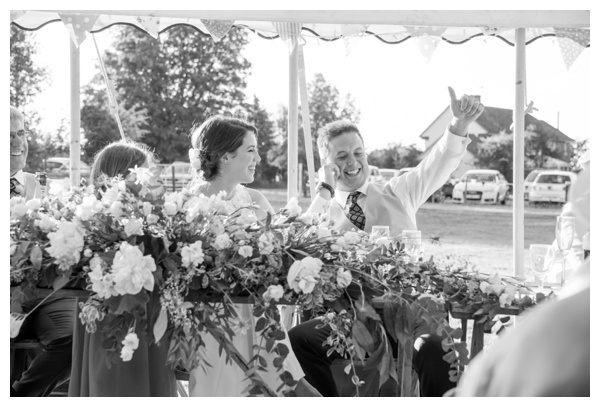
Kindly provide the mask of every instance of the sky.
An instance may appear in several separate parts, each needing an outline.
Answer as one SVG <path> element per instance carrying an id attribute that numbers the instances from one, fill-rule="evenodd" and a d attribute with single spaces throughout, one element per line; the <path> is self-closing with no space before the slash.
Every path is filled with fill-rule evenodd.
<path id="1" fill-rule="evenodd" d="M 373 38 L 352 38 L 348 53 L 343 41 L 325 42 L 310 38 L 304 48 L 307 83 L 319 72 L 344 95 L 349 92 L 361 114 L 359 125 L 368 151 L 394 144 L 425 146 L 419 136 L 449 103 L 447 87 L 452 86 L 458 94 L 479 94 L 484 105 L 512 109 L 514 101 L 515 49 L 498 39 L 472 40 L 465 44 L 453 45 L 442 42 L 430 60 L 426 61 L 411 40 L 391 46 Z M 590 80 L 591 48 L 585 49 L 569 70 L 565 66 L 556 40 L 543 38 L 527 46 L 527 101 L 533 101 L 537 110 L 534 116 L 547 122 L 575 140 L 588 139 L 590 132 Z M 62 23 L 52 23 L 35 32 L 40 47 L 35 61 L 49 69 L 52 82 L 35 100 L 34 107 L 42 118 L 42 130 L 51 132 L 58 127 L 61 119 L 69 117 L 69 37 Z M 288 104 L 288 50 L 282 40 L 265 40 L 250 32 L 250 43 L 243 52 L 253 65 L 246 92 L 249 97 L 256 94 L 274 119 L 279 104 Z M 83 86 L 98 71 L 96 50 L 92 38 L 88 37 L 81 46 L 81 82 Z M 110 45 L 110 29 L 95 35 L 101 53 Z"/>

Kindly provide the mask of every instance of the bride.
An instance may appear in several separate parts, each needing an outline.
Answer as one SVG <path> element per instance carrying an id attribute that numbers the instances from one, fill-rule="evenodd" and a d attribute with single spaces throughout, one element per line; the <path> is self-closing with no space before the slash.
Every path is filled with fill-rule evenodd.
<path id="1" fill-rule="evenodd" d="M 214 116 L 192 131 L 192 148 L 189 153 L 192 166 L 197 172 L 195 180 L 190 184 L 190 191 L 210 197 L 224 191 L 226 200 L 230 202 L 232 210 L 254 204 L 260 208 L 255 213 L 259 219 L 265 217 L 267 212 L 274 213 L 273 208 L 261 192 L 240 185 L 253 182 L 257 164 L 261 161 L 258 151 L 256 133 L 256 128 L 242 120 L 223 116 Z M 244 396 L 243 390 L 250 384 L 241 368 L 231 361 L 226 363 L 225 351 L 219 356 L 219 344 L 211 335 L 207 334 L 203 338 L 206 344 L 206 361 L 213 367 L 197 368 L 190 372 L 189 392 L 191 396 L 209 397 L 222 396 Z M 297 396 L 321 396 L 304 378 L 304 374 L 286 336 L 285 343 L 290 351 L 284 362 L 284 368 L 299 382 L 295 389 Z M 233 344 L 246 360 L 251 359 L 254 342 L 258 343 L 260 335 L 249 329 L 247 334 L 237 334 L 233 339 Z M 262 379 L 275 391 L 281 383 L 279 375 L 272 363 L 273 355 L 263 355 L 268 362 L 267 372 L 259 372 Z M 239 318 L 255 326 L 251 305 L 237 304 L 236 309 Z"/>

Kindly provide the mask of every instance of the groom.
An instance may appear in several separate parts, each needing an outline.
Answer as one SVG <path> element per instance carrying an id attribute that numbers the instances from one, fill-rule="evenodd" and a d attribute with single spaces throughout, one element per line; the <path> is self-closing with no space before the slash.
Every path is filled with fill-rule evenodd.
<path id="1" fill-rule="evenodd" d="M 480 116 L 485 108 L 476 97 L 464 95 L 458 100 L 453 89 L 449 87 L 450 106 L 453 117 L 443 136 L 435 145 L 430 153 L 414 170 L 392 179 L 384 184 L 368 183 L 369 169 L 363 139 L 356 125 L 347 121 L 337 121 L 330 123 L 320 130 L 317 142 L 322 163 L 318 194 L 307 211 L 327 213 L 338 231 L 356 228 L 370 232 L 373 225 L 388 225 L 392 236 L 397 236 L 404 230 L 417 230 L 416 212 L 432 193 L 440 188 L 458 166 L 470 141 L 467 135 L 468 126 Z M 306 375 L 306 380 L 325 396 L 338 396 L 335 381 L 330 368 L 331 362 L 339 357 L 336 352 L 327 357 L 327 348 L 322 345 L 330 333 L 328 328 L 315 329 L 322 322 L 315 318 L 291 329 L 289 335 L 293 350 Z M 456 385 L 449 380 L 449 364 L 442 359 L 445 354 L 441 347 L 441 338 L 429 332 L 426 326 L 416 326 L 413 365 L 419 377 L 421 396 L 441 396 Z"/>

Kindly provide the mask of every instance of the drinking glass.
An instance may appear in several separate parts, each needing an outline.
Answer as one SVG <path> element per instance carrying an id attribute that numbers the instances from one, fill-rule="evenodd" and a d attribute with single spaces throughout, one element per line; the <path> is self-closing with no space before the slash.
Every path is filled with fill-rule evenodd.
<path id="1" fill-rule="evenodd" d="M 554 264 L 555 256 L 554 250 L 552 245 L 540 244 L 531 244 L 529 252 L 532 270 L 538 278 L 540 282 L 539 285 L 539 291 L 543 293 L 544 282 L 551 269 Z"/>
<path id="2" fill-rule="evenodd" d="M 404 245 L 404 249 L 408 257 L 409 261 L 414 262 L 418 261 L 420 256 L 422 247 L 421 234 L 420 230 L 402 230 L 402 242 Z"/>
<path id="3" fill-rule="evenodd" d="M 557 246 L 561 253 L 562 258 L 560 282 L 561 286 L 565 283 L 565 269 L 566 255 L 567 251 L 571 249 L 574 238 L 575 218 L 572 216 L 557 216 L 556 223 L 555 235 Z"/>
<path id="4" fill-rule="evenodd" d="M 373 226 L 372 229 L 370 237 L 371 241 L 374 242 L 381 238 L 385 238 L 389 239 L 390 235 L 390 233 L 389 226 L 381 226 L 377 225 L 379 226 Z"/>

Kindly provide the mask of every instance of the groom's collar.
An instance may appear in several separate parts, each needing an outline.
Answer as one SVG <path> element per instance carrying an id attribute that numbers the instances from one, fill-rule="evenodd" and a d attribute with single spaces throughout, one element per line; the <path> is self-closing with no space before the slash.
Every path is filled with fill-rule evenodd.
<path id="1" fill-rule="evenodd" d="M 342 208 L 345 208 L 346 206 L 347 201 L 348 197 L 353 191 L 341 191 L 338 189 L 336 189 L 335 194 L 335 198 L 336 200 Z M 366 196 L 369 185 L 369 181 L 367 180 L 363 185 L 355 190 L 361 192 Z"/>

